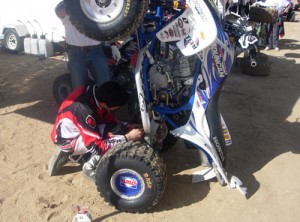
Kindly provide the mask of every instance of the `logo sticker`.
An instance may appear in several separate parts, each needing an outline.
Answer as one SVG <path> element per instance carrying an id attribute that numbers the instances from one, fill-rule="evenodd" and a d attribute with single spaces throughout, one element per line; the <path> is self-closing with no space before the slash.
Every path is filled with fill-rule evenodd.
<path id="1" fill-rule="evenodd" d="M 86 118 L 86 122 L 90 127 L 95 128 L 96 127 L 96 123 L 95 119 L 91 116 L 90 115 Z"/>
<path id="2" fill-rule="evenodd" d="M 174 32 L 172 28 L 169 28 L 169 33 L 170 37 L 173 37 L 174 36 Z"/>
<path id="3" fill-rule="evenodd" d="M 137 189 L 137 181 L 136 179 L 124 176 L 121 176 L 120 182 L 120 186 L 121 186 L 133 189 Z"/>
<path id="4" fill-rule="evenodd" d="M 183 23 L 182 19 L 179 18 L 178 20 L 178 24 L 180 28 L 183 28 Z"/>
<path id="5" fill-rule="evenodd" d="M 184 41 L 184 45 L 187 46 L 187 45 L 191 45 L 192 48 L 195 49 L 199 46 L 199 40 L 197 37 L 194 41 L 189 34 L 188 36 L 186 36 L 188 37 L 185 37 Z"/>

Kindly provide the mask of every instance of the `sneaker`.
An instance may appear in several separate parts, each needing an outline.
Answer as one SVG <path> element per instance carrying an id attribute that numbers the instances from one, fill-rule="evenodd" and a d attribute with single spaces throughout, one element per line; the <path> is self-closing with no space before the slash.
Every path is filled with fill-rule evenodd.
<path id="1" fill-rule="evenodd" d="M 277 47 L 275 47 L 276 52 L 277 51 L 279 51 L 281 50 Z"/>
<path id="2" fill-rule="evenodd" d="M 69 160 L 70 153 L 69 152 L 65 152 L 60 149 L 57 146 L 56 149 L 53 154 L 48 163 L 48 170 L 49 176 L 52 176 L 57 175 L 57 174 L 59 171 Z"/>
<path id="3" fill-rule="evenodd" d="M 270 49 L 268 46 L 263 50 L 267 51 L 271 50 Z"/>

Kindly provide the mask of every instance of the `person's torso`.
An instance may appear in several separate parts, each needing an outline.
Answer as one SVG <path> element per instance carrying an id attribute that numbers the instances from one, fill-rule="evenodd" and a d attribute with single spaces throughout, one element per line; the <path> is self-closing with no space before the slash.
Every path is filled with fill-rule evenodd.
<path id="1" fill-rule="evenodd" d="M 90 46 L 99 45 L 101 42 L 98 41 L 90 38 L 79 32 L 74 25 L 70 22 L 69 17 L 67 14 L 63 20 L 62 18 L 62 21 L 65 27 L 65 31 L 66 43 L 70 45 L 79 46 L 81 47 L 86 46 Z"/>

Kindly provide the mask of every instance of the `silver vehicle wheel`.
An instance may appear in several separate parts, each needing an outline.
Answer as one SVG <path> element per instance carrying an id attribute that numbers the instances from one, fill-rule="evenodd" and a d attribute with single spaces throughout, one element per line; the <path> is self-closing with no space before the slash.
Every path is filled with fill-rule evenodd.
<path id="1" fill-rule="evenodd" d="M 23 45 L 24 37 L 20 37 L 16 31 L 17 30 L 11 29 L 6 29 L 4 33 L 4 47 L 12 53 L 16 53 L 22 51 L 23 49 Z"/>
<path id="2" fill-rule="evenodd" d="M 11 33 L 7 36 L 6 43 L 7 45 L 10 50 L 15 50 L 17 46 L 17 39 L 15 35 Z"/>
<path id="3" fill-rule="evenodd" d="M 112 21 L 117 18 L 120 14 L 123 8 L 124 2 L 123 0 L 83 0 L 85 1 L 80 1 L 80 4 L 84 14 L 90 19 L 98 23 L 107 23 Z"/>
<path id="4" fill-rule="evenodd" d="M 148 0 L 64 0 L 64 2 L 72 23 L 77 29 L 79 31 L 90 38 L 101 41 L 114 41 L 128 38 L 139 26 L 142 22 L 145 14 L 148 8 Z"/>

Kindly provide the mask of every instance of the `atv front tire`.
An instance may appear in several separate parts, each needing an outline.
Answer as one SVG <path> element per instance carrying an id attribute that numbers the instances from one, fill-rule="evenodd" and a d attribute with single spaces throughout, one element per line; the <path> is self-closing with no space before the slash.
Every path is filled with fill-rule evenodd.
<path id="1" fill-rule="evenodd" d="M 131 141 L 119 144 L 107 151 L 100 160 L 99 164 L 96 171 L 96 183 L 97 189 L 104 200 L 114 206 L 117 210 L 134 213 L 140 213 L 148 211 L 156 205 L 162 197 L 166 183 L 166 167 L 159 155 L 149 146 L 140 142 L 134 142 Z"/>
<path id="2" fill-rule="evenodd" d="M 71 77 L 70 73 L 66 73 L 64 74 L 59 76 L 54 80 L 53 87 L 53 94 L 56 101 L 58 105 L 62 105 L 61 104 L 67 97 L 72 91 L 72 86 Z"/>
<path id="3" fill-rule="evenodd" d="M 269 76 L 270 74 L 271 69 L 271 65 L 269 61 L 268 60 L 268 56 L 265 54 L 259 53 L 258 55 L 257 53 L 256 59 L 257 65 L 254 67 L 251 66 L 251 63 L 250 59 L 246 58 L 243 58 L 241 62 L 242 72 L 245 74 L 253 76 Z"/>
<path id="4" fill-rule="evenodd" d="M 266 23 L 274 23 L 278 18 L 278 10 L 277 10 L 273 8 L 269 8 L 257 7 L 251 6 L 249 12 L 249 20 L 257 22 Z"/>
<path id="5" fill-rule="evenodd" d="M 124 39 L 136 30 L 141 23 L 148 7 L 148 0 L 105 0 L 101 1 L 97 0 L 64 0 L 71 21 L 78 30 L 90 38 L 101 41 L 114 41 Z"/>

